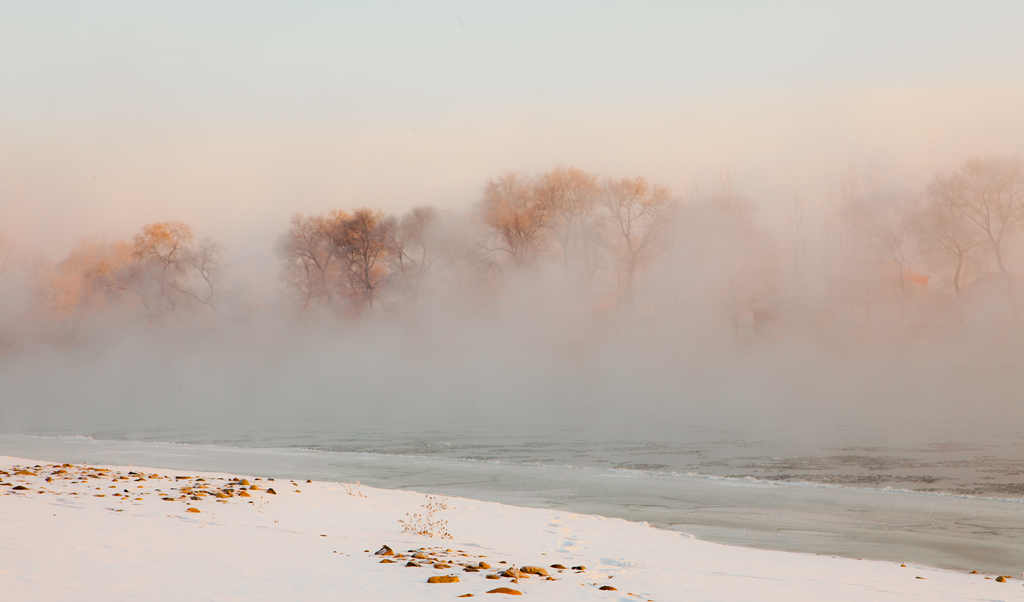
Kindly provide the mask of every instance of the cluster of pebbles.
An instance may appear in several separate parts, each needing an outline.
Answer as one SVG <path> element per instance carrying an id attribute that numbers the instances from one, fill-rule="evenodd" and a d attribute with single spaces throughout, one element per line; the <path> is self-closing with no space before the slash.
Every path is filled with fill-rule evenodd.
<path id="1" fill-rule="evenodd" d="M 106 498 L 125 504 L 145 501 L 147 497 L 157 497 L 163 501 L 184 503 L 186 513 L 201 513 L 195 502 L 207 500 L 223 503 L 248 501 L 251 505 L 255 496 L 277 495 L 274 485 L 284 490 L 283 486 L 272 479 L 253 478 L 253 483 L 243 477 L 202 477 L 130 471 L 125 472 L 99 467 L 64 463 L 26 466 L 15 465 L 7 469 L 0 469 L 0 494 L 13 495 L 45 494 L 68 496 L 87 496 Z M 302 493 L 296 481 L 287 481 L 295 493 Z"/>
<path id="2" fill-rule="evenodd" d="M 200 513 L 202 503 L 253 503 L 282 492 L 301 493 L 299 482 L 292 480 L 277 480 L 272 478 L 212 477 L 119 470 L 80 464 L 55 464 L 15 465 L 0 469 L 0 495 L 49 495 L 105 498 L 116 505 L 108 509 L 121 513 L 124 508 L 155 498 L 166 502 L 179 504 L 186 513 Z M 463 550 L 439 547 L 422 547 L 398 554 L 389 546 L 384 546 L 374 553 L 380 563 L 411 568 L 426 568 L 441 572 L 427 578 L 427 583 L 461 583 L 461 578 L 453 572 L 460 571 L 463 579 L 473 575 L 497 587 L 487 587 L 486 594 L 523 595 L 516 586 L 525 580 L 556 581 L 566 576 L 588 576 L 586 566 L 567 567 L 557 563 L 546 566 L 516 565 L 503 560 L 490 564 L 484 555 L 472 554 Z M 587 581 L 587 577 L 582 577 L 580 585 L 591 586 L 603 591 L 617 591 L 616 587 L 606 582 Z M 473 593 L 464 593 L 459 598 L 474 597 Z M 629 593 L 633 597 L 643 599 L 640 595 Z"/>
<path id="3" fill-rule="evenodd" d="M 558 563 L 551 564 L 546 567 L 531 565 L 516 565 L 503 560 L 491 564 L 485 555 L 473 554 L 460 549 L 444 548 L 440 546 L 430 546 L 407 550 L 405 553 L 397 552 L 385 544 L 372 555 L 380 558 L 379 563 L 412 568 L 428 568 L 445 572 L 427 577 L 427 583 L 435 584 L 452 583 L 461 583 L 460 577 L 453 572 L 460 569 L 464 577 L 481 576 L 486 580 L 499 581 L 506 579 L 512 584 L 518 584 L 522 580 L 534 578 L 540 581 L 557 581 L 564 575 L 584 575 L 588 567 L 581 565 L 568 567 Z M 512 587 L 500 586 L 486 590 L 486 594 L 522 595 L 521 591 Z M 590 585 L 602 591 L 618 591 L 616 587 L 609 584 L 590 581 Z M 473 593 L 465 593 L 456 597 L 463 598 L 474 597 Z M 642 599 L 638 594 L 630 592 L 626 595 Z M 363 552 L 370 553 L 369 548 Z"/>

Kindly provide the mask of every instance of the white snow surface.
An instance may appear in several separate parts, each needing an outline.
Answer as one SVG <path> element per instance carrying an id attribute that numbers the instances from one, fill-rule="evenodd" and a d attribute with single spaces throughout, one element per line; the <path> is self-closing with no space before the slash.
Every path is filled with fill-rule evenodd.
<path id="1" fill-rule="evenodd" d="M 469 592 L 474 598 L 567 601 L 749 601 L 1024 600 L 1024 588 L 1018 575 L 1001 584 L 988 575 L 962 573 L 921 566 L 726 546 L 628 521 L 555 510 L 516 507 L 471 499 L 438 497 L 450 507 L 436 516 L 447 521 L 452 540 L 403 533 L 399 519 L 423 509 L 424 493 L 379 489 L 342 483 L 257 479 L 253 476 L 111 465 L 104 472 L 0 455 L 0 516 L 0 599 L 24 601 L 266 601 L 299 600 L 396 601 L 452 600 Z M 385 565 L 372 553 L 385 544 L 401 554 L 426 546 L 453 550 L 444 556 L 458 563 L 486 561 L 495 568 L 470 574 L 457 564 L 451 568 L 405 567 L 406 557 Z M 554 564 L 587 566 L 585 571 L 547 569 L 555 579 L 487 580 L 484 576 L 510 565 L 547 567 Z M 180 492 L 181 486 L 239 491 L 235 478 L 245 478 L 261 488 L 220 500 L 208 495 L 196 501 Z M 429 575 L 458 575 L 459 583 L 427 584 Z M 522 591 L 522 597 L 485 593 L 498 586 Z M 26 468 L 35 475 L 16 475 L 14 467 Z M 95 474 L 72 483 L 71 475 Z"/>

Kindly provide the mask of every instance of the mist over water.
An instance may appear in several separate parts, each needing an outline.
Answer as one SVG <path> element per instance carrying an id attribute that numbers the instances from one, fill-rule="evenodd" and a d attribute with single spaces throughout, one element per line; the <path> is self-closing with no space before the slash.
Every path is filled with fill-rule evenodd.
<path id="1" fill-rule="evenodd" d="M 0 371 L 6 396 L 0 411 L 0 429 L 6 432 L 82 434 L 96 437 L 406 454 L 425 450 L 471 460 L 479 455 L 467 441 L 484 441 L 484 460 L 646 469 L 1002 496 L 1020 496 L 1022 451 L 1019 425 L 1020 345 L 1009 332 L 934 322 L 934 332 L 870 331 L 871 326 L 813 333 L 799 307 L 770 333 L 730 324 L 705 294 L 707 279 L 694 289 L 674 288 L 704 268 L 697 266 L 670 281 L 655 273 L 631 306 L 595 318 L 574 293 L 559 291 L 560 282 L 516 280 L 496 303 L 473 310 L 431 304 L 407 315 L 379 314 L 352 320 L 260 310 L 237 316 L 221 312 L 160 324 L 129 322 L 110 314 L 81 322 L 70 341 L 25 344 L 5 355 Z M 582 459 L 560 445 L 577 439 L 606 452 Z M 502 458 L 503 440 L 518 450 Z M 535 442 L 545 442 L 551 453 L 537 452 Z"/>
<path id="2" fill-rule="evenodd" d="M 378 433 L 368 451 L 398 453 L 437 432 L 456 443 L 464 437 L 534 437 L 557 444 L 570 433 L 590 441 L 693 446 L 713 456 L 695 461 L 684 451 L 663 462 L 611 455 L 598 462 L 609 467 L 651 464 L 660 470 L 998 495 L 1019 495 L 1020 440 L 1014 427 L 1023 415 L 1020 328 L 998 287 L 987 286 L 986 259 L 979 251 L 966 294 L 956 298 L 943 281 L 948 266 L 938 264 L 926 289 L 902 291 L 889 275 L 892 264 L 823 208 L 815 232 L 804 219 L 801 232 L 772 229 L 736 194 L 683 198 L 657 253 L 640 271 L 628 301 L 603 284 L 615 275 L 612 261 L 593 282 L 560 265 L 556 246 L 543 253 L 532 266 L 514 266 L 499 255 L 487 276 L 448 258 L 436 262 L 419 297 L 392 296 L 354 317 L 319 306 L 299 312 L 280 278 L 280 263 L 225 264 L 219 277 L 226 283 L 215 308 L 195 307 L 154 317 L 131 305 L 115 304 L 52 317 L 30 276 L 8 279 L 7 346 L 0 369 L 5 392 L 0 427 L 5 432 L 69 433 L 111 437 L 334 449 L 332 437 L 359 439 L 360 432 Z M 438 239 L 487 235 L 471 214 L 458 213 L 437 234 Z M 919 450 L 944 450 L 936 462 L 916 457 Z M 557 454 L 532 460 L 576 464 Z M 924 258 L 912 261 L 914 269 L 929 270 Z"/>

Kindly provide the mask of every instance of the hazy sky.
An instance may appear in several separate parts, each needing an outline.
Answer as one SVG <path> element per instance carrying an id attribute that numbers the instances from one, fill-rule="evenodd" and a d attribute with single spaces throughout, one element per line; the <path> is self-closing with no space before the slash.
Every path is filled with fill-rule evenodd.
<path id="1" fill-rule="evenodd" d="M 462 207 L 476 198 L 485 178 L 506 169 L 542 169 L 563 162 L 610 174 L 640 173 L 682 190 L 703 175 L 726 171 L 765 189 L 803 185 L 849 161 L 869 161 L 916 174 L 978 152 L 1020 152 L 1024 149 L 1023 2 L 482 2 L 460 2 L 7 2 L 0 23 L 0 201 L 7 230 L 27 236 L 125 235 L 145 220 L 180 219 L 201 222 L 230 241 L 250 232 L 273 234 L 291 212 L 366 205 L 398 209 L 425 202 Z"/>

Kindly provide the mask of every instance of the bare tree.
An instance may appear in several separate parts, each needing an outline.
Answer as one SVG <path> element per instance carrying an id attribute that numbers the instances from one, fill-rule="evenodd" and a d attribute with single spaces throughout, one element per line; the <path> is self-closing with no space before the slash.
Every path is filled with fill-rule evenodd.
<path id="1" fill-rule="evenodd" d="M 571 167 L 558 167 L 544 174 L 534 183 L 533 190 L 535 201 L 542 208 L 547 217 L 546 226 L 552 230 L 561 250 L 563 268 L 568 270 L 572 248 L 586 245 L 589 240 L 585 232 L 597 198 L 599 187 L 597 177 L 582 170 Z"/>
<path id="2" fill-rule="evenodd" d="M 215 278 L 220 266 L 221 249 L 217 243 L 209 239 L 204 239 L 193 249 L 187 254 L 187 260 L 196 281 L 194 287 L 190 283 L 184 286 L 175 283 L 176 290 L 182 294 L 190 297 L 196 301 L 212 308 L 215 306 Z"/>
<path id="3" fill-rule="evenodd" d="M 928 202 L 914 220 L 914 232 L 924 253 L 929 256 L 936 254 L 953 263 L 953 272 L 951 279 L 955 294 L 960 295 L 964 273 L 970 255 L 986 241 L 968 219 L 954 187 L 946 180 L 939 178 L 933 182 L 928 191 Z"/>
<path id="4" fill-rule="evenodd" d="M 1013 279 L 1006 261 L 1006 247 L 1010 238 L 1017 232 L 1024 221 L 1024 165 L 1020 160 L 993 157 L 968 160 L 957 172 L 948 176 L 940 176 L 933 185 L 981 235 L 993 257 L 997 267 L 1004 280 L 1007 299 L 1014 316 L 1018 311 Z"/>
<path id="5" fill-rule="evenodd" d="M 300 214 L 293 216 L 290 229 L 279 245 L 278 251 L 284 262 L 283 274 L 286 282 L 302 301 L 302 308 L 307 309 L 315 300 L 322 300 L 328 305 L 332 300 L 332 293 L 338 286 L 337 280 L 341 271 L 339 258 L 330 233 L 338 228 L 340 224 L 349 218 L 348 214 L 340 211 L 335 211 L 323 216 L 304 216 Z"/>
<path id="6" fill-rule="evenodd" d="M 218 247 L 208 240 L 197 246 L 192 230 L 188 225 L 180 222 L 158 222 L 144 226 L 133 240 L 132 255 L 135 261 L 135 279 L 142 288 L 141 295 L 148 309 L 157 311 L 174 310 L 182 300 L 194 301 L 212 308 L 214 291 L 213 278 L 218 258 Z M 154 286 L 156 299 L 150 299 Z"/>
<path id="7" fill-rule="evenodd" d="M 484 221 L 497 235 L 499 240 L 497 249 L 508 253 L 516 264 L 525 264 L 535 255 L 543 241 L 544 229 L 548 222 L 549 216 L 547 207 L 537 199 L 532 187 L 524 178 L 514 173 L 510 173 L 489 182 L 486 186 L 482 206 L 482 216 Z"/>
<path id="8" fill-rule="evenodd" d="M 438 219 L 436 210 L 432 207 L 415 207 L 402 217 L 398 224 L 395 238 L 397 270 L 401 275 L 404 283 L 413 294 L 418 290 L 423 279 L 429 271 L 433 259 L 430 241 L 432 229 Z"/>
<path id="9" fill-rule="evenodd" d="M 353 298 L 366 307 L 372 307 L 382 285 L 390 273 L 388 262 L 397 256 L 396 222 L 394 218 L 384 216 L 381 212 L 364 208 L 356 211 L 348 218 L 337 223 L 330 233 L 335 252 L 342 261 Z"/>
<path id="10" fill-rule="evenodd" d="M 1008 238 L 1013 235 L 1024 221 L 1024 167 L 1019 160 L 996 158 L 968 160 L 956 174 L 938 178 L 934 185 L 956 206 L 966 220 L 982 233 L 994 257 L 999 271 L 1005 275 L 1009 274 L 1005 256 L 1005 248 Z"/>
<path id="11" fill-rule="evenodd" d="M 620 287 L 627 299 L 632 297 L 635 276 L 638 268 L 652 253 L 657 237 L 664 229 L 669 218 L 670 196 L 667 189 L 651 185 L 642 177 L 608 180 L 603 187 L 602 202 L 608 214 L 612 235 L 616 240 L 621 268 L 619 274 Z"/>
<path id="12" fill-rule="evenodd" d="M 399 254 L 398 259 L 403 272 L 407 269 L 424 270 L 429 266 L 431 259 L 428 240 L 429 230 L 437 219 L 437 211 L 432 207 L 424 206 L 414 208 L 402 217 L 398 224 L 397 235 L 399 246 Z"/>
<path id="13" fill-rule="evenodd" d="M 174 310 L 176 303 L 173 282 L 183 274 L 186 264 L 185 249 L 192 241 L 194 235 L 188 226 L 180 222 L 162 222 L 145 225 L 141 232 L 135 237 L 133 245 L 133 256 L 138 263 L 148 268 L 155 280 L 158 291 L 158 303 Z"/>

